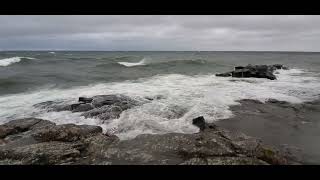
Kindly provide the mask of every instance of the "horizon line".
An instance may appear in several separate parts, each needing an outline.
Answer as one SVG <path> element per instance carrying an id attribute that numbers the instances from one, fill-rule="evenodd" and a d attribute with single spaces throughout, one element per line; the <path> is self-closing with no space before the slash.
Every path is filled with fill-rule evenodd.
<path id="1" fill-rule="evenodd" d="M 320 53 L 320 51 L 305 51 L 287 50 L 277 50 L 279 51 L 271 50 L 59 50 L 50 49 L 46 50 L 0 50 L 0 52 L 14 52 L 37 51 L 44 51 L 44 52 L 49 51 L 53 51 L 60 52 L 66 51 L 85 52 L 297 52 L 316 53 Z"/>

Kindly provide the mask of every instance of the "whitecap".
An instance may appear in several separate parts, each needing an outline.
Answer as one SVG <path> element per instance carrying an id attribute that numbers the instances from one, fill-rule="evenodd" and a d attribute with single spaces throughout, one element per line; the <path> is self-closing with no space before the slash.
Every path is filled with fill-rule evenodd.
<path id="1" fill-rule="evenodd" d="M 29 59 L 31 60 L 36 58 L 26 57 L 9 57 L 11 58 L 0 59 L 0 66 L 8 66 L 12 64 L 20 62 L 22 59 Z"/>
<path id="2" fill-rule="evenodd" d="M 123 65 L 127 67 L 139 66 L 146 65 L 146 58 L 144 58 L 140 61 L 135 63 L 133 62 L 118 62 L 118 64 Z"/>

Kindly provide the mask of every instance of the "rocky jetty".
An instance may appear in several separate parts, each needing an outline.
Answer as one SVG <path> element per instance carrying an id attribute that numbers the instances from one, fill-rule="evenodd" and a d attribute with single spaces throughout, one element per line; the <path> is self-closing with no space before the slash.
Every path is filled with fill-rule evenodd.
<path id="1" fill-rule="evenodd" d="M 271 80 L 275 80 L 276 78 L 277 77 L 273 74 L 275 70 L 282 69 L 288 69 L 288 68 L 280 64 L 277 64 L 273 65 L 252 65 L 242 66 L 238 66 L 234 68 L 234 71 L 226 72 L 227 73 L 216 74 L 216 76 L 224 77 L 228 77 L 230 76 L 240 78 L 248 78 L 252 77 L 257 78 L 266 78 Z"/>
<path id="2" fill-rule="evenodd" d="M 137 136 L 133 139 L 120 141 L 118 137 L 105 135 L 99 126 L 67 124 L 59 125 L 49 121 L 35 118 L 20 119 L 14 120 L 0 126 L 0 164 L 101 164 L 105 165 L 110 164 L 175 164 L 186 165 L 190 164 L 199 165 L 241 165 L 245 164 L 254 165 L 283 164 L 296 164 L 286 159 L 282 153 L 275 149 L 267 146 L 257 139 L 235 131 L 232 132 L 225 129 L 220 128 L 213 124 L 207 124 L 202 116 L 193 120 L 194 124 L 201 129 L 197 134 L 188 134 L 172 133 L 159 135 L 146 134 Z M 100 107 L 105 104 L 95 101 Z"/>

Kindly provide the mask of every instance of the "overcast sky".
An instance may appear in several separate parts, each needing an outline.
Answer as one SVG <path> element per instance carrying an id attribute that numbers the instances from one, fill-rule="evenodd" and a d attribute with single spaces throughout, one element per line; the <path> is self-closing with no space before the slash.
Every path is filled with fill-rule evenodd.
<path id="1" fill-rule="evenodd" d="M 170 50 L 174 51 L 178 50 L 241 51 L 320 51 L 320 16 L 215 16 L 138 16 L 77 16 L 44 16 L 0 16 L 0 50 L 105 50 L 109 51 L 116 50 L 128 51 L 133 50 Z"/>

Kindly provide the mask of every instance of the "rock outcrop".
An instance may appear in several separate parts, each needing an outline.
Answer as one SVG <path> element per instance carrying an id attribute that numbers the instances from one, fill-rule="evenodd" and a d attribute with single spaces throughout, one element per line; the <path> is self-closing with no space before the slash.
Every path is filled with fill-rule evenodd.
<path id="1" fill-rule="evenodd" d="M 124 95 L 113 94 L 111 95 L 100 95 L 94 96 L 90 98 L 83 97 L 79 97 L 79 103 L 69 104 L 63 104 L 63 102 L 59 102 L 49 101 L 41 103 L 34 105 L 35 107 L 40 108 L 46 109 L 49 111 L 63 111 L 82 112 L 81 115 L 87 118 L 98 118 L 103 121 L 111 119 L 118 118 L 122 112 L 135 106 L 140 105 L 151 100 L 146 99 L 143 101 L 138 101 Z"/>
<path id="2" fill-rule="evenodd" d="M 228 77 L 230 76 L 240 78 L 247 78 L 251 77 L 258 78 L 266 78 L 271 80 L 275 80 L 276 78 L 277 77 L 273 74 L 275 70 L 280 69 L 288 69 L 288 68 L 280 64 L 276 64 L 274 65 L 255 65 L 239 66 L 235 67 L 234 71 L 226 72 L 227 73 L 216 74 L 216 76 L 224 77 Z"/>
<path id="3" fill-rule="evenodd" d="M 118 137 L 103 134 L 101 127 L 97 126 L 66 124 L 62 125 L 58 125 L 46 120 L 31 118 L 14 120 L 0 126 L 0 164 L 179 164 L 184 165 L 191 164 L 202 165 L 206 164 L 219 165 L 240 165 L 245 164 L 256 165 L 279 164 L 291 164 L 281 153 L 274 149 L 265 145 L 259 140 L 238 132 L 233 132 L 220 128 L 213 124 L 205 124 L 204 117 L 200 117 L 192 121 L 201 128 L 201 132 L 194 134 L 182 134 L 178 133 L 160 134 L 156 135 L 152 134 L 146 134 L 140 135 L 133 139 L 120 141 Z"/>

